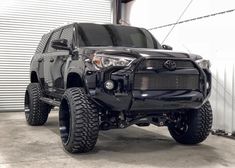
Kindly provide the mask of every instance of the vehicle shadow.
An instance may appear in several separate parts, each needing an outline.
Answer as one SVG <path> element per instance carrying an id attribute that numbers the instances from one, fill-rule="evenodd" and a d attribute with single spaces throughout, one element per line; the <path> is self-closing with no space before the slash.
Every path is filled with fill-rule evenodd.
<path id="1" fill-rule="evenodd" d="M 140 165 L 148 167 L 150 166 L 159 167 L 211 167 L 214 165 L 222 165 L 226 166 L 227 161 L 222 158 L 224 157 L 220 155 L 212 145 L 205 143 L 199 145 L 191 146 L 181 145 L 175 142 L 168 134 L 164 128 L 150 127 L 142 128 L 133 126 L 125 129 L 120 129 L 105 131 L 100 131 L 98 140 L 97 144 L 95 148 L 92 152 L 84 154 L 67 154 L 71 157 L 77 160 L 90 161 L 96 161 L 115 162 L 119 164 L 126 164 L 134 166 L 140 166 Z M 58 123 L 57 119 L 51 119 L 46 125 L 47 128 L 59 136 Z"/>

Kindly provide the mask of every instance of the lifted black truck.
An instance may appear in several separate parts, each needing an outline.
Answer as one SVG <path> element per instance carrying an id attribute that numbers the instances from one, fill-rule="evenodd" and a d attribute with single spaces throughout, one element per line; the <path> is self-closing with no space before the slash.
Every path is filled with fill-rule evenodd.
<path id="1" fill-rule="evenodd" d="M 212 112 L 210 104 L 208 100 L 211 90 L 211 83 L 210 62 L 197 55 L 170 51 L 172 48 L 166 45 L 161 46 L 157 40 L 146 29 L 134 27 L 108 24 L 104 25 L 85 23 L 74 23 L 54 30 L 42 37 L 35 54 L 32 59 L 30 69 L 30 76 L 31 82 L 28 86 L 25 95 L 25 112 L 27 123 L 33 126 L 43 125 L 47 120 L 50 111 L 54 106 L 59 106 L 59 126 L 62 142 L 65 149 L 72 153 L 78 153 L 87 152 L 93 149 L 97 141 L 99 130 L 107 130 L 117 128 L 125 128 L 134 124 L 138 126 L 148 126 L 151 124 L 158 126 L 167 126 L 172 137 L 178 142 L 184 144 L 196 144 L 205 140 L 210 132 L 212 124 Z"/>

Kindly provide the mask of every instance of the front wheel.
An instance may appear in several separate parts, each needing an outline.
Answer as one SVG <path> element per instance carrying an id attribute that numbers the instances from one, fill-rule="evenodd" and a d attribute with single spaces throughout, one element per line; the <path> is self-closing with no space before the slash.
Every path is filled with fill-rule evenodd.
<path id="1" fill-rule="evenodd" d="M 182 144 L 186 144 L 191 145 L 200 143 L 205 140 L 208 136 L 211 130 L 212 124 L 212 110 L 209 101 L 206 102 L 206 103 L 202 105 L 202 107 L 196 110 L 188 111 L 176 114 L 175 117 L 175 121 L 178 121 L 174 124 L 172 124 L 168 126 L 169 131 L 172 137 L 178 142 Z"/>
<path id="2" fill-rule="evenodd" d="M 94 103 L 89 98 L 86 94 L 84 88 L 70 88 L 66 90 L 63 96 L 59 112 L 59 120 L 60 132 L 63 145 L 66 150 L 71 153 L 83 153 L 91 151 L 94 147 L 96 143 L 98 137 L 99 127 L 99 123 L 98 112 Z"/>

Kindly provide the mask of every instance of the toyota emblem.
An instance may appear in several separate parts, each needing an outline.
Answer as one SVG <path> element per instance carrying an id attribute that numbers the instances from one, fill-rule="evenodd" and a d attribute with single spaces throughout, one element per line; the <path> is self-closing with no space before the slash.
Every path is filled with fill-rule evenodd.
<path id="1" fill-rule="evenodd" d="M 163 66 L 168 70 L 172 71 L 176 69 L 176 65 L 175 61 L 171 60 L 168 60 L 164 62 Z"/>

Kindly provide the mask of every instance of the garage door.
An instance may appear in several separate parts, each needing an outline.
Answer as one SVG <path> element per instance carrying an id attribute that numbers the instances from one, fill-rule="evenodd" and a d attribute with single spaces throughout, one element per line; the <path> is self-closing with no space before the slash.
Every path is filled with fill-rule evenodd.
<path id="1" fill-rule="evenodd" d="M 94 0 L 90 1 L 84 0 L 49 0 L 45 1 L 37 0 L 9 0 L 1 2 L 0 8 L 0 111 L 18 111 L 23 110 L 24 93 L 26 86 L 29 82 L 29 66 L 31 58 L 33 55 L 40 39 L 43 34 L 57 27 L 64 25 L 68 23 L 77 22 L 112 23 L 112 7 L 111 9 L 112 0 Z"/>

